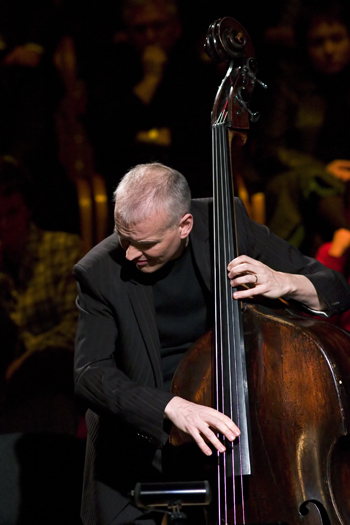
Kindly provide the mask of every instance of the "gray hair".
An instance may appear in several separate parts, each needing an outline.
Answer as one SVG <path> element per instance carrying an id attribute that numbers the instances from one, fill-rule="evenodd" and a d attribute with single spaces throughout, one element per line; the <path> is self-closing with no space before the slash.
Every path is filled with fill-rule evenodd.
<path id="1" fill-rule="evenodd" d="M 151 218 L 156 213 L 165 211 L 168 219 L 163 229 L 167 229 L 173 227 L 184 215 L 190 211 L 191 195 L 187 181 L 183 175 L 176 170 L 159 163 L 155 163 L 141 164 L 136 166 L 123 176 L 114 193 L 115 210 L 114 214 L 115 222 L 115 227 L 122 226 L 122 227 L 134 225 L 144 220 Z"/>

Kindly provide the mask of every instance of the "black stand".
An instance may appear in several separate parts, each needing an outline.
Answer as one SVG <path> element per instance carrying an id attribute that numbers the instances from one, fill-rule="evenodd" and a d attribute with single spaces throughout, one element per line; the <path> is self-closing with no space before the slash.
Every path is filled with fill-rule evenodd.
<path id="1" fill-rule="evenodd" d="M 181 510 L 184 505 L 190 506 L 209 505 L 211 501 L 211 493 L 210 486 L 208 481 L 200 481 L 198 482 L 178 482 L 156 483 L 137 483 L 131 495 L 134 499 L 136 506 L 143 509 L 160 511 L 159 507 L 167 507 L 167 511 L 162 510 L 168 515 L 170 525 L 187 525 L 187 515 Z"/>
<path id="2" fill-rule="evenodd" d="M 177 505 L 174 505 L 171 511 L 169 509 L 167 513 L 169 520 L 169 524 L 174 525 L 183 525 L 187 524 L 187 516 L 181 509 L 181 504 Z"/>

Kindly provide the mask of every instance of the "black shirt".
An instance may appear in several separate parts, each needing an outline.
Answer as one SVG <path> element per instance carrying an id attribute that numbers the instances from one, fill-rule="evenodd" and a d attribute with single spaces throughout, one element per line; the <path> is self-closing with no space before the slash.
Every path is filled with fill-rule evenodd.
<path id="1" fill-rule="evenodd" d="M 210 293 L 206 288 L 195 264 L 190 243 L 180 257 L 168 263 L 158 271 L 151 274 L 143 274 L 139 276 L 139 280 L 152 286 L 156 316 L 156 322 L 160 341 L 164 383 L 164 390 L 170 390 L 173 375 L 182 357 L 187 350 L 198 338 L 206 333 L 212 325 L 212 299 Z"/>

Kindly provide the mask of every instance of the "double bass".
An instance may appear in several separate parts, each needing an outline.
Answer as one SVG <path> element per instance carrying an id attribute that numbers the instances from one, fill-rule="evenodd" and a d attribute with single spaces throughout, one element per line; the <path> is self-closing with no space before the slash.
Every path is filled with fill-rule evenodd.
<path id="1" fill-rule="evenodd" d="M 195 402 L 216 408 L 234 420 L 241 429 L 241 435 L 232 446 L 226 442 L 226 454 L 217 454 L 211 470 L 211 487 L 216 496 L 204 522 L 213 525 L 300 525 L 350 525 L 350 441 L 349 437 L 350 413 L 350 334 L 324 321 L 305 316 L 283 301 L 242 302 L 233 300 L 227 273 L 227 263 L 237 256 L 232 161 L 234 150 L 244 145 L 250 121 L 258 117 L 248 108 L 254 86 L 258 81 L 253 45 L 245 29 L 233 18 L 226 17 L 215 21 L 209 28 L 205 47 L 210 57 L 228 62 L 228 68 L 214 102 L 211 121 L 213 140 L 213 192 L 215 325 L 185 355 L 173 379 L 172 392 Z M 180 436 L 174 428 L 169 439 L 174 446 L 181 443 Z"/>

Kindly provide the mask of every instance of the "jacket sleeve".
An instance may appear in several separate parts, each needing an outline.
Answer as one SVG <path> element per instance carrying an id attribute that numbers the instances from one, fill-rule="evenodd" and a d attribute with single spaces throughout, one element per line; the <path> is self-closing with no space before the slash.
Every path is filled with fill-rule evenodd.
<path id="1" fill-rule="evenodd" d="M 350 287 L 346 280 L 339 272 L 329 269 L 315 259 L 303 255 L 299 250 L 275 235 L 265 226 L 256 223 L 250 219 L 241 201 L 237 199 L 236 216 L 239 238 L 239 248 L 240 254 L 245 254 L 262 262 L 274 270 L 287 273 L 304 275 L 313 283 L 319 295 L 327 306 L 327 315 L 333 315 L 350 309 Z"/>
<path id="2" fill-rule="evenodd" d="M 84 267 L 78 264 L 74 268 L 74 272 L 78 285 L 78 292 L 77 305 L 79 312 L 79 319 L 76 337 L 74 370 L 75 374 L 75 388 L 77 395 L 85 400 L 90 408 L 99 414 L 105 414 L 116 417 L 123 424 L 133 428 L 139 434 L 147 436 L 149 440 L 159 445 L 165 442 L 166 437 L 163 431 L 164 413 L 164 408 L 173 396 L 167 392 L 146 385 L 141 381 L 134 381 L 116 364 L 122 343 L 118 331 L 118 314 L 103 296 Z M 138 359 L 136 351 L 134 355 L 130 355 L 130 361 Z"/>

